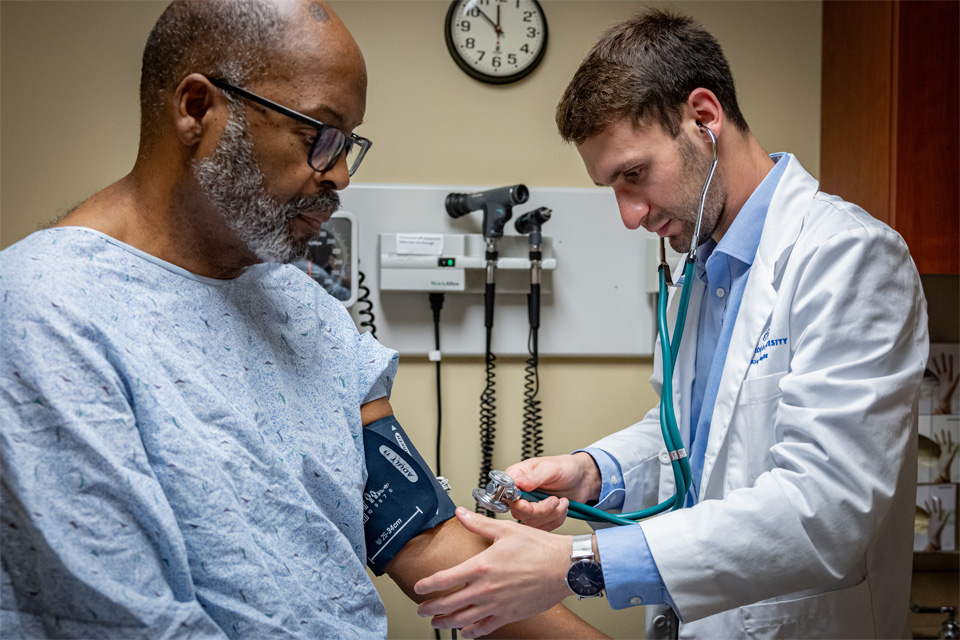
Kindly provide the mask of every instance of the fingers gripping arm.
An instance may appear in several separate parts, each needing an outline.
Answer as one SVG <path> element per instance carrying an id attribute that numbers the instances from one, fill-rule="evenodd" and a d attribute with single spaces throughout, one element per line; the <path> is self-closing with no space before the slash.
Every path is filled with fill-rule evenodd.
<path id="1" fill-rule="evenodd" d="M 465 529 L 456 519 L 450 519 L 424 531 L 407 541 L 385 567 L 385 571 L 409 598 L 421 603 L 428 596 L 415 593 L 414 586 L 419 579 L 467 561 L 488 549 L 490 543 L 482 537 Z M 595 638 L 605 636 L 561 605 L 557 604 L 538 615 L 503 626 L 493 637 Z M 369 425 L 379 420 L 392 416 L 392 409 L 386 399 L 380 399 L 361 406 L 361 417 L 364 424 Z M 453 588 L 443 592 L 451 593 L 457 589 Z"/>
<path id="2" fill-rule="evenodd" d="M 486 518 L 459 508 L 457 512 L 458 520 L 467 531 L 493 540 L 493 544 L 486 550 L 454 567 L 421 580 L 415 586 L 416 593 L 433 597 L 419 606 L 418 613 L 422 616 L 433 616 L 432 625 L 437 628 L 462 628 L 464 637 L 479 637 L 500 628 L 499 633 L 510 636 L 513 628 L 509 623 L 545 610 L 547 618 L 557 610 L 555 605 L 571 593 L 563 581 L 571 552 L 571 537 L 548 534 L 516 523 Z M 566 631 L 589 632 L 602 637 L 596 630 L 566 627 Z"/>

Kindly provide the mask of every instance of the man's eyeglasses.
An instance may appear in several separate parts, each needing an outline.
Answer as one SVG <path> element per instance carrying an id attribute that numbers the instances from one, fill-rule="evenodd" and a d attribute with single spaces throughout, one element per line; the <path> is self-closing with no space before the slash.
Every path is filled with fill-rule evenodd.
<path id="1" fill-rule="evenodd" d="M 249 91 L 232 85 L 220 79 L 208 78 L 212 84 L 223 90 L 232 92 L 246 99 L 291 118 L 316 129 L 317 135 L 308 154 L 308 165 L 318 172 L 328 172 L 338 163 L 341 154 L 345 154 L 349 175 L 353 175 L 372 144 L 371 140 L 352 134 L 348 135 L 333 126 L 325 124 Z"/>

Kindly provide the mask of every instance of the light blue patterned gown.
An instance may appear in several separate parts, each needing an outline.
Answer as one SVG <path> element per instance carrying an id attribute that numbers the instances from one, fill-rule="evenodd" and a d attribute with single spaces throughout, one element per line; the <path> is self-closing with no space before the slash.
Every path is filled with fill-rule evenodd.
<path id="1" fill-rule="evenodd" d="M 66 227 L 38 232 L 0 253 L 0 419 L 2 567 L 0 636 L 148 637 L 343 638 L 386 636 L 386 612 L 365 570 L 361 493 L 366 481 L 359 410 L 361 403 L 389 395 L 398 355 L 357 330 L 343 306 L 294 266 L 256 265 L 232 281 L 202 278 L 91 230 Z"/>

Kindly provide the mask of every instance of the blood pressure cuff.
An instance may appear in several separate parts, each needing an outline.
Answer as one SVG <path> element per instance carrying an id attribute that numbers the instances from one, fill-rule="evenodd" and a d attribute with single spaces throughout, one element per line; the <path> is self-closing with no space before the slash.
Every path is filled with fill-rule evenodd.
<path id="1" fill-rule="evenodd" d="M 368 477 L 363 497 L 364 503 L 363 521 L 368 565 L 377 576 L 382 575 L 387 565 L 411 539 L 453 517 L 455 513 L 455 505 L 413 445 L 396 419 L 391 415 L 363 427 L 364 451 Z"/>

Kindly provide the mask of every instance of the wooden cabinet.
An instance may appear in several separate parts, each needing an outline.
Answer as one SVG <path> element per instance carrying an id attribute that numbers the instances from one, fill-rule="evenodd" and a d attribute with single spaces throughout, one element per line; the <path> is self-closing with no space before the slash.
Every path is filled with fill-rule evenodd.
<path id="1" fill-rule="evenodd" d="M 905 239 L 921 274 L 960 274 L 960 87 L 960 3 L 955 0 L 929 0 L 848 2 L 841 0 L 823 1 L 822 115 L 821 124 L 821 188 L 858 204 L 897 230 Z"/>

